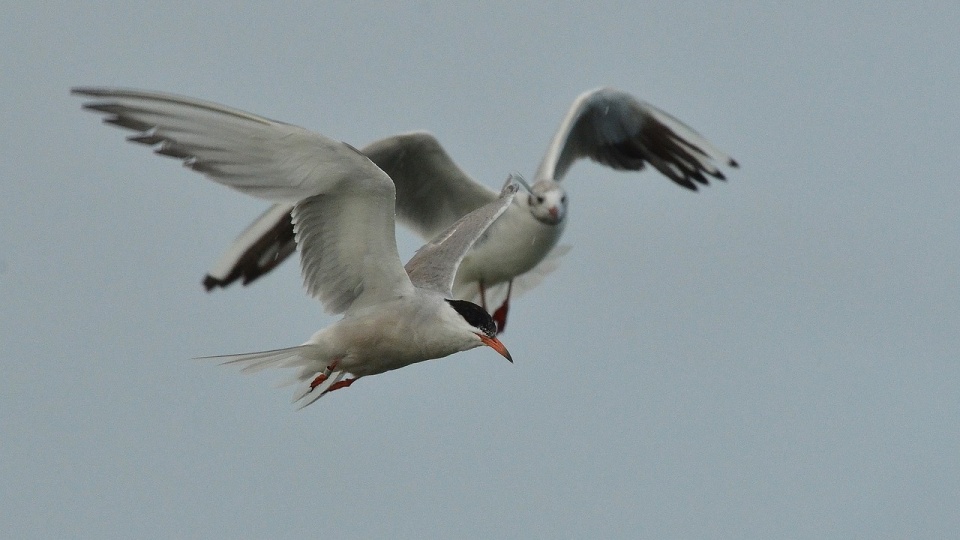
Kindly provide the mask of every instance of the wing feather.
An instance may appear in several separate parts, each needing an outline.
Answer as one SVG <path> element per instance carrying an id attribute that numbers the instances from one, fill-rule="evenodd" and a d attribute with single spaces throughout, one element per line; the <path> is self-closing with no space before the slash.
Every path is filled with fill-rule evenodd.
<path id="1" fill-rule="evenodd" d="M 420 131 L 389 137 L 376 141 L 361 150 L 395 182 L 397 194 L 397 220 L 425 239 L 430 239 L 470 212 L 499 198 L 497 192 L 477 182 L 459 168 L 433 135 Z"/>
<path id="2" fill-rule="evenodd" d="M 244 230 L 231 244 L 203 280 L 204 288 L 209 291 L 216 287 L 225 287 L 242 277 L 242 283 L 246 285 L 272 270 L 290 255 L 295 252 L 296 246 L 291 215 L 292 207 L 287 204 L 274 204 Z"/>
<path id="3" fill-rule="evenodd" d="M 373 142 L 361 151 L 392 178 L 396 187 L 396 219 L 426 240 L 432 238 L 468 213 L 498 198 L 497 193 L 474 180 L 457 166 L 433 135 L 422 131 L 396 135 Z M 289 217 L 282 216 L 281 205 L 275 205 L 236 238 L 223 254 L 215 267 L 204 280 L 207 290 L 217 286 L 225 286 L 242 276 L 245 285 L 268 272 L 294 251 L 293 227 Z M 153 138 L 145 137 L 145 142 L 152 144 L 158 142 Z M 287 215 L 293 206 L 286 205 Z"/>
<path id="4" fill-rule="evenodd" d="M 83 107 L 108 115 L 105 122 L 138 132 L 131 141 L 156 147 L 156 152 L 183 160 L 184 164 L 215 181 L 242 192 L 275 202 L 296 204 L 292 213 L 301 252 L 301 268 L 308 292 L 324 303 L 327 310 L 336 314 L 348 310 L 358 299 L 363 306 L 413 291 L 396 249 L 394 218 L 395 191 L 392 180 L 356 148 L 305 129 L 221 105 L 170 94 L 106 88 L 76 88 L 71 92 L 97 99 Z"/>
<path id="5" fill-rule="evenodd" d="M 405 268 L 413 284 L 421 288 L 435 291 L 447 298 L 452 298 L 452 289 L 456 273 L 461 261 L 473 245 L 487 229 L 506 209 L 511 203 L 518 189 L 518 185 L 510 178 L 497 199 L 464 216 L 421 248 L 417 252 L 407 263 Z"/>
<path id="6" fill-rule="evenodd" d="M 601 88 L 584 93 L 575 100 L 552 140 L 536 174 L 537 179 L 561 180 L 575 161 L 588 158 L 617 170 L 640 170 L 648 163 L 676 183 L 689 189 L 696 190 L 698 184 L 708 185 L 707 176 L 722 180 L 726 178 L 713 162 L 718 161 L 737 168 L 737 162 L 718 149 L 693 129 L 667 113 L 624 92 L 609 88 Z"/>

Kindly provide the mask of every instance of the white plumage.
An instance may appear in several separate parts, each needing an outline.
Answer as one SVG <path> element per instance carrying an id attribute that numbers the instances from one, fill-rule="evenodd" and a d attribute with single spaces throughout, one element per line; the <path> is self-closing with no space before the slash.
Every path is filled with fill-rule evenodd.
<path id="1" fill-rule="evenodd" d="M 357 379 L 487 344 L 509 360 L 510 355 L 496 337 L 496 327 L 489 315 L 478 306 L 451 298 L 454 275 L 463 257 L 478 238 L 509 206 L 518 188 L 511 182 L 484 204 L 445 227 L 440 240 L 426 244 L 404 267 L 397 252 L 394 221 L 395 187 L 389 176 L 353 147 L 299 127 L 275 121 L 221 105 L 168 94 L 104 88 L 74 88 L 73 93 L 95 98 L 83 107 L 106 114 L 105 122 L 139 132 L 129 140 L 156 147 L 156 153 L 182 159 L 185 165 L 222 184 L 242 192 L 288 206 L 282 214 L 291 216 L 306 289 L 331 312 L 345 315 L 298 347 L 221 357 L 225 362 L 239 364 L 249 371 L 272 367 L 295 368 L 301 386 L 294 399 L 304 398 L 304 406 L 335 389 L 346 387 Z"/>
<path id="2" fill-rule="evenodd" d="M 455 297 L 480 302 L 486 309 L 488 297 L 506 298 L 493 315 L 501 330 L 505 327 L 509 297 L 540 282 L 570 247 L 557 245 L 565 225 L 567 194 L 559 183 L 576 160 L 587 158 L 619 170 L 640 170 L 648 163 L 677 184 L 695 191 L 698 185 L 708 185 L 708 178 L 725 179 L 715 161 L 735 168 L 738 164 L 691 128 L 670 115 L 619 90 L 602 88 L 586 92 L 574 101 L 551 141 L 539 166 L 529 194 L 516 197 L 513 203 L 477 242 L 461 263 L 453 288 Z M 380 139 L 361 150 L 393 178 L 397 189 L 396 219 L 428 240 L 462 216 L 496 198 L 498 193 L 478 183 L 460 169 L 433 136 L 422 131 Z M 241 279 L 245 284 L 268 272 L 294 250 L 287 206 L 275 205 L 236 239 L 204 281 L 208 290 Z"/>

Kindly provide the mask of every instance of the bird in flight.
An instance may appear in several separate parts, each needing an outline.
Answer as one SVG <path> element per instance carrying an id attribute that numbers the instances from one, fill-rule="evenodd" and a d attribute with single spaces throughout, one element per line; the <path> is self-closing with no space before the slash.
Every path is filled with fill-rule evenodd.
<path id="1" fill-rule="evenodd" d="M 106 115 L 104 122 L 137 132 L 127 140 L 154 147 L 156 153 L 182 160 L 185 165 L 214 181 L 253 196 L 287 206 L 294 240 L 300 251 L 301 269 L 307 293 L 319 300 L 330 313 L 343 314 L 343 318 L 313 334 L 303 345 L 268 351 L 216 357 L 228 364 L 239 364 L 246 371 L 256 371 L 269 367 L 293 368 L 298 389 L 293 398 L 306 406 L 332 391 L 350 386 L 356 379 L 486 345 L 512 362 L 511 355 L 497 337 L 496 325 L 488 313 L 477 304 L 453 297 L 452 289 L 459 264 L 479 237 L 512 204 L 518 185 L 509 178 L 499 194 L 450 223 L 403 266 L 398 255 L 395 234 L 395 184 L 388 175 L 354 147 L 302 128 L 217 104 L 169 94 L 120 89 L 80 87 L 71 92 L 91 99 L 82 107 Z"/>
<path id="2" fill-rule="evenodd" d="M 557 245 L 566 223 L 567 195 L 560 183 L 574 162 L 585 157 L 617 170 L 639 171 L 649 164 L 676 184 L 693 191 L 708 183 L 708 178 L 726 179 L 716 163 L 738 168 L 738 163 L 675 117 L 618 89 L 600 88 L 583 93 L 573 103 L 551 141 L 526 194 L 521 193 L 464 258 L 454 281 L 454 297 L 477 302 L 487 310 L 489 297 L 503 297 L 502 303 L 492 313 L 500 332 L 505 330 L 510 297 L 535 286 L 554 268 L 570 246 Z M 425 132 L 413 132 L 381 139 L 363 148 L 363 152 L 395 181 L 397 195 L 396 220 L 428 240 L 464 215 L 498 198 L 497 192 L 472 179 L 451 158 L 433 135 Z M 269 272 L 295 251 L 291 205 L 274 204 L 237 237 L 202 281 L 208 291 L 241 280 L 244 285 Z"/>

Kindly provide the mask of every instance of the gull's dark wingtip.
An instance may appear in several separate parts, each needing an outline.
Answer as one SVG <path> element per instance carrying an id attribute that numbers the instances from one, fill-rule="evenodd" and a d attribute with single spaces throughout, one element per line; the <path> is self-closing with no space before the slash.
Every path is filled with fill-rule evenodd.
<path id="1" fill-rule="evenodd" d="M 218 287 L 224 287 L 225 285 L 223 281 L 208 274 L 202 279 L 202 284 L 206 292 L 210 292 L 214 289 Z"/>
<path id="2" fill-rule="evenodd" d="M 687 178 L 685 177 L 670 177 L 676 184 L 693 192 L 699 192 L 697 185 Z"/>
<path id="3" fill-rule="evenodd" d="M 95 97 L 101 96 L 105 93 L 103 88 L 84 86 L 75 86 L 70 88 L 70 94 L 75 95 L 79 95 Z"/>

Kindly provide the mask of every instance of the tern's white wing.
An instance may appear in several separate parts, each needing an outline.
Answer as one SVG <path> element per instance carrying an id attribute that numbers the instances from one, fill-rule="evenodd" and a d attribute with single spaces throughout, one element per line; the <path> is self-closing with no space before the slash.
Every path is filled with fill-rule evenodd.
<path id="1" fill-rule="evenodd" d="M 447 298 L 453 298 L 451 291 L 456 273 L 461 261 L 476 241 L 487 229 L 506 209 L 512 201 L 518 189 L 518 185 L 510 179 L 504 187 L 498 198 L 464 216 L 417 251 L 404 267 L 414 285 L 421 288 L 435 291 Z"/>
<path id="2" fill-rule="evenodd" d="M 412 132 L 378 140 L 363 148 L 362 152 L 390 176 L 396 185 L 397 197 L 397 219 L 425 239 L 431 239 L 468 213 L 498 198 L 498 194 L 489 188 L 476 182 L 458 167 L 433 135 L 425 132 Z"/>
<path id="3" fill-rule="evenodd" d="M 434 137 L 427 132 L 412 132 L 378 140 L 360 150 L 392 178 L 396 187 L 396 204 L 397 220 L 413 230 L 425 239 L 430 239 L 470 212 L 498 198 L 496 192 L 476 182 L 458 167 Z M 294 206 L 287 204 L 278 204 L 271 207 L 234 240 L 203 281 L 205 288 L 224 287 L 240 278 L 246 284 L 269 272 L 294 250 L 293 227 L 289 215 Z"/>
<path id="4" fill-rule="evenodd" d="M 616 169 L 625 170 L 640 170 L 647 161 L 664 175 L 683 187 L 696 190 L 696 183 L 707 185 L 706 175 L 719 179 L 726 178 L 713 162 L 718 161 L 736 168 L 737 163 L 688 126 L 665 112 L 638 100 L 629 94 L 610 88 L 601 88 L 583 93 L 575 100 L 552 140 L 536 174 L 536 180 L 547 178 L 559 181 L 577 159 L 589 158 Z"/>
<path id="5" fill-rule="evenodd" d="M 155 152 L 184 160 L 184 164 L 215 181 L 248 194 L 276 202 L 296 203 L 293 212 L 301 254 L 301 266 L 307 290 L 334 313 L 373 304 L 413 291 L 413 287 L 402 266 L 396 247 L 394 218 L 395 188 L 388 176 L 353 147 L 302 128 L 208 102 L 167 94 L 116 89 L 74 88 L 73 93 L 97 98 L 83 107 L 107 114 L 106 122 L 142 133 L 129 137 L 131 141 L 157 147 Z"/>

